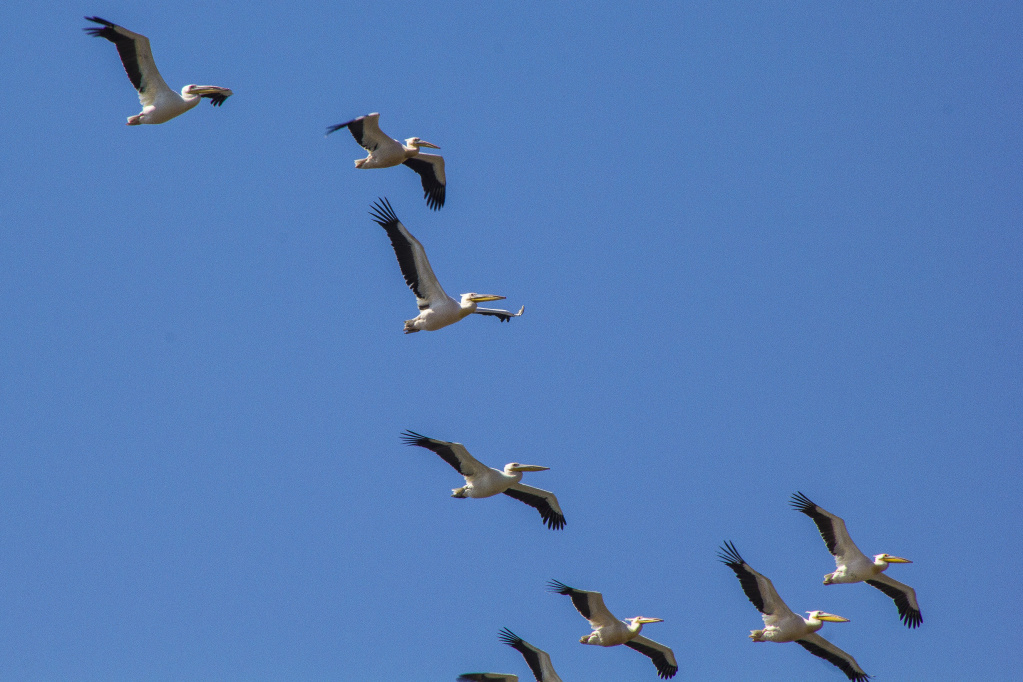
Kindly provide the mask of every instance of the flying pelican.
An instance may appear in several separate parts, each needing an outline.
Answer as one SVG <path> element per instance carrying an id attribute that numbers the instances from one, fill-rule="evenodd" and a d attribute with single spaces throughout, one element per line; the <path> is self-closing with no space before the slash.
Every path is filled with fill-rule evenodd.
<path id="1" fill-rule="evenodd" d="M 421 147 L 440 149 L 438 146 L 415 137 L 407 138 L 404 144 L 389 137 L 380 130 L 378 123 L 379 113 L 372 113 L 346 122 L 328 127 L 326 135 L 345 127 L 349 129 L 357 143 L 370 153 L 366 158 L 355 161 L 355 168 L 362 169 L 387 168 L 402 164 L 407 166 L 420 175 L 425 198 L 431 209 L 438 210 L 444 205 L 446 186 L 443 156 L 419 152 Z"/>
<path id="2" fill-rule="evenodd" d="M 85 19 L 103 26 L 82 29 L 93 36 L 105 38 L 115 44 L 125 70 L 131 82 L 139 94 L 139 99 L 143 108 L 140 113 L 127 119 L 127 125 L 154 124 L 163 123 L 193 108 L 204 98 L 210 99 L 213 106 L 220 106 L 233 92 L 229 89 L 216 86 L 190 84 L 183 87 L 180 95 L 170 90 L 162 78 L 154 62 L 148 38 L 98 17 L 85 17 Z"/>
<path id="3" fill-rule="evenodd" d="M 594 632 L 580 638 L 580 643 L 607 647 L 624 644 L 650 658 L 656 667 L 659 677 L 666 679 L 673 677 L 677 673 L 678 667 L 672 650 L 668 647 L 639 635 L 644 624 L 664 621 L 662 619 L 639 616 L 623 621 L 616 618 L 604 604 L 601 593 L 575 589 L 553 579 L 548 586 L 551 592 L 570 596 L 574 605 L 581 615 L 588 620 Z"/>
<path id="4" fill-rule="evenodd" d="M 790 500 L 793 507 L 813 519 L 830 553 L 834 556 L 837 570 L 824 576 L 824 585 L 864 582 L 881 591 L 894 600 L 903 623 L 910 628 L 917 628 L 922 622 L 922 617 L 914 589 L 883 574 L 891 563 L 913 563 L 909 560 L 883 553 L 875 555 L 872 561 L 858 549 L 851 539 L 842 519 L 818 506 L 798 491 Z"/>
<path id="5" fill-rule="evenodd" d="M 543 520 L 549 528 L 561 530 L 565 524 L 565 518 L 554 494 L 544 490 L 520 484 L 524 472 L 546 471 L 548 467 L 522 464 L 515 462 L 507 464 L 502 471 L 486 466 L 477 460 L 459 443 L 443 441 L 426 437 L 411 431 L 406 431 L 401 436 L 406 445 L 422 447 L 433 451 L 465 477 L 466 485 L 452 490 L 452 498 L 484 498 L 503 493 L 538 510 Z"/>
<path id="6" fill-rule="evenodd" d="M 374 204 L 370 215 L 388 234 L 406 282 L 415 295 L 420 313 L 416 318 L 405 321 L 404 333 L 408 334 L 424 330 L 433 331 L 454 323 L 473 313 L 498 317 L 503 323 L 513 317 L 522 315 L 524 306 L 516 313 L 500 309 L 479 308 L 476 303 L 504 299 L 504 296 L 463 293 L 460 301 L 456 301 L 445 293 L 434 274 L 421 244 L 398 219 L 387 199 L 383 198 Z"/>
<path id="7" fill-rule="evenodd" d="M 549 655 L 544 651 L 526 642 L 506 628 L 502 628 L 499 636 L 502 641 L 521 653 L 535 678 L 536 682 L 563 682 L 554 670 Z M 509 674 L 487 673 L 469 673 L 462 675 L 458 678 L 458 682 L 518 682 L 518 676 Z"/>
<path id="8" fill-rule="evenodd" d="M 794 641 L 811 653 L 832 663 L 844 672 L 850 681 L 863 682 L 870 677 L 859 667 L 854 658 L 817 634 L 825 622 L 848 622 L 848 619 L 821 611 L 808 611 L 809 618 L 804 619 L 791 611 L 780 598 L 770 580 L 750 567 L 741 557 L 732 543 L 727 541 L 717 556 L 734 571 L 747 597 L 763 615 L 764 629 L 751 631 L 750 638 L 755 642 L 774 642 L 781 643 Z"/>

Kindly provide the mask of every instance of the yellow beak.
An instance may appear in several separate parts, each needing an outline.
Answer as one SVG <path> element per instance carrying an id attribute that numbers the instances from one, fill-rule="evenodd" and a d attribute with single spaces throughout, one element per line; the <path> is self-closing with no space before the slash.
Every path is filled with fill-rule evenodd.
<path id="1" fill-rule="evenodd" d="M 849 619 L 839 616 L 832 614 L 819 614 L 817 617 L 818 620 L 832 622 L 849 622 Z"/>
<path id="2" fill-rule="evenodd" d="M 491 295 L 477 295 L 469 298 L 470 301 L 477 302 L 486 302 L 491 301 L 502 300 L 507 298 L 503 296 Z"/>
<path id="3" fill-rule="evenodd" d="M 536 465 L 519 465 L 511 468 L 513 471 L 532 472 L 536 472 L 549 470 L 549 467 L 547 467 Z"/>
<path id="4" fill-rule="evenodd" d="M 440 149 L 440 147 L 434 144 L 424 141 L 420 140 L 418 144 L 419 147 L 425 147 L 435 149 Z"/>
<path id="5" fill-rule="evenodd" d="M 904 558 L 889 556 L 882 559 L 885 563 L 913 563 L 912 561 Z"/>
<path id="6" fill-rule="evenodd" d="M 644 617 L 636 619 L 636 622 L 644 624 L 651 623 L 659 622 L 663 622 L 663 619 L 657 618 L 648 618 Z"/>

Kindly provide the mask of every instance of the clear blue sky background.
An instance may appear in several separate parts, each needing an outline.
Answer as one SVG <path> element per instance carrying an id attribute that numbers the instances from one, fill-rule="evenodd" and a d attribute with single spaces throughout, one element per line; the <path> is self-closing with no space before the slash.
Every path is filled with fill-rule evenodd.
<path id="1" fill-rule="evenodd" d="M 16 2 L 5 7 L 0 323 L 0 678 L 7 680 L 448 680 L 475 669 L 529 674 L 519 655 L 496 639 L 503 625 L 547 651 L 565 681 L 656 680 L 653 666 L 634 651 L 579 646 L 587 627 L 566 598 L 543 592 L 549 578 L 601 592 L 616 615 L 664 617 L 644 633 L 675 648 L 682 680 L 843 680 L 842 673 L 795 646 L 753 646 L 745 636 L 762 621 L 714 552 L 728 538 L 797 611 L 822 608 L 853 620 L 822 631 L 879 680 L 1008 680 L 1020 672 L 1021 444 L 1023 6 L 1017 2 L 703 3 L 357 3 L 104 2 Z M 383 195 L 426 248 L 446 290 L 501 293 L 527 313 L 509 324 L 477 317 L 435 333 L 401 334 L 415 307 L 385 235 L 366 212 Z M 140 107 L 111 44 L 81 32 L 93 13 L 149 36 L 166 82 L 223 84 L 237 93 L 219 110 L 206 104 L 162 126 L 124 127 Z M 822 586 L 833 563 L 811 521 L 786 505 L 796 489 L 846 519 L 860 548 L 914 559 L 889 574 L 917 588 L 925 620 L 917 632 L 901 626 L 891 600 L 867 586 Z M 405 428 L 461 443 L 487 464 L 523 461 L 552 467 L 526 481 L 556 492 L 569 520 L 564 532 L 547 531 L 534 511 L 510 499 L 450 500 L 461 479 L 434 454 L 399 443 Z M 447 207 L 430 212 L 409 170 L 355 171 L 363 152 L 345 132 L 324 139 L 324 126 L 375 111 L 392 137 L 419 136 L 442 146 L 449 178 Z"/>

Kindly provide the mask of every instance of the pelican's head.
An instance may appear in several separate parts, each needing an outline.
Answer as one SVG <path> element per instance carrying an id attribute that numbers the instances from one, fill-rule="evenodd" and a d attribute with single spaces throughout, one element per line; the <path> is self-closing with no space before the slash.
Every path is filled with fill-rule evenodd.
<path id="1" fill-rule="evenodd" d="M 422 147 L 425 147 L 433 149 L 440 149 L 440 147 L 431 143 L 424 141 L 417 137 L 406 138 L 405 142 L 406 146 L 418 149 Z"/>
<path id="2" fill-rule="evenodd" d="M 638 633 L 641 631 L 644 624 L 659 622 L 663 622 L 663 619 L 657 618 L 653 618 L 638 616 L 628 620 L 628 630 L 634 633 Z"/>
<path id="3" fill-rule="evenodd" d="M 536 472 L 549 470 L 549 467 L 534 465 L 522 464 L 515 462 L 506 465 L 504 469 L 506 473 L 525 472 Z"/>
<path id="4" fill-rule="evenodd" d="M 849 622 L 849 619 L 840 616 L 817 610 L 807 612 L 809 616 L 808 620 L 814 621 L 835 622 Z"/>

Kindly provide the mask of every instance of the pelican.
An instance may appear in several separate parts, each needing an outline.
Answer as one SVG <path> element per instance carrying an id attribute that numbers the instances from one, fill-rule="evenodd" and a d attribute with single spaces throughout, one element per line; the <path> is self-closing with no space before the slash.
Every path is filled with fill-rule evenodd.
<path id="1" fill-rule="evenodd" d="M 381 131 L 378 124 L 379 113 L 372 113 L 346 122 L 328 127 L 326 135 L 347 127 L 359 145 L 370 153 L 366 158 L 354 161 L 355 167 L 359 169 L 389 168 L 403 163 L 420 175 L 425 198 L 431 209 L 438 210 L 444 205 L 446 186 L 443 156 L 419 152 L 422 147 L 440 149 L 437 145 L 425 141 L 417 137 L 407 138 L 404 144 L 389 137 Z"/>
<path id="2" fill-rule="evenodd" d="M 216 86 L 190 84 L 183 87 L 180 95 L 170 89 L 163 80 L 154 62 L 148 38 L 98 17 L 84 17 L 102 26 L 82 29 L 93 36 L 104 38 L 114 43 L 129 79 L 138 92 L 142 110 L 139 114 L 127 118 L 127 126 L 163 123 L 195 107 L 204 98 L 210 99 L 213 106 L 220 106 L 233 93 L 230 89 Z"/>
<path id="3" fill-rule="evenodd" d="M 895 602 L 902 622 L 908 627 L 916 629 L 922 622 L 922 617 L 914 589 L 883 574 L 891 563 L 913 563 L 909 560 L 884 553 L 875 555 L 872 560 L 862 553 L 850 538 L 843 519 L 819 507 L 800 492 L 791 497 L 792 507 L 813 519 L 830 553 L 834 556 L 837 570 L 824 576 L 823 585 L 863 582 L 883 592 Z"/>
<path id="4" fill-rule="evenodd" d="M 648 623 L 663 622 L 663 619 L 639 616 L 623 621 L 616 618 L 604 604 L 601 593 L 575 589 L 553 579 L 548 585 L 550 592 L 570 596 L 574 605 L 581 615 L 588 620 L 594 632 L 580 638 L 580 643 L 608 647 L 622 644 L 637 651 L 650 658 L 656 667 L 659 677 L 666 679 L 674 677 L 678 669 L 677 663 L 672 650 L 668 647 L 639 635 L 643 625 Z"/>
<path id="5" fill-rule="evenodd" d="M 750 567 L 742 558 L 732 543 L 726 542 L 719 553 L 719 559 L 734 571 L 747 597 L 763 615 L 764 629 L 751 631 L 750 637 L 753 642 L 774 642 L 781 643 L 794 641 L 811 653 L 828 661 L 843 671 L 849 679 L 855 682 L 863 682 L 870 677 L 859 667 L 854 658 L 817 634 L 825 622 L 849 622 L 846 618 L 817 610 L 807 612 L 809 617 L 805 619 L 792 612 L 780 598 L 770 580 Z"/>
<path id="6" fill-rule="evenodd" d="M 560 530 L 565 526 L 565 518 L 554 494 L 545 490 L 520 484 L 524 472 L 547 471 L 548 467 L 513 462 L 506 465 L 502 471 L 482 464 L 471 455 L 462 444 L 429 438 L 411 431 L 406 431 L 401 436 L 406 445 L 422 447 L 433 451 L 465 477 L 466 485 L 452 490 L 452 498 L 486 498 L 502 493 L 520 501 L 538 510 L 543 520 L 549 528 Z"/>
<path id="7" fill-rule="evenodd" d="M 502 641 L 521 653 L 535 678 L 536 682 L 561 682 L 561 679 L 554 670 L 549 655 L 544 651 L 530 644 L 504 627 L 500 632 L 499 636 Z M 469 673 L 462 675 L 458 678 L 458 682 L 518 682 L 518 676 L 510 674 L 486 673 Z"/>
<path id="8" fill-rule="evenodd" d="M 404 333 L 409 334 L 424 330 L 433 331 L 454 323 L 473 313 L 498 317 L 503 322 L 523 314 L 524 306 L 516 313 L 500 309 L 479 308 L 477 303 L 504 299 L 504 296 L 467 293 L 461 295 L 461 300 L 457 301 L 446 294 L 434 274 L 421 244 L 398 219 L 387 199 L 383 198 L 374 204 L 370 215 L 388 233 L 406 283 L 415 295 L 420 313 L 416 318 L 405 321 Z"/>

